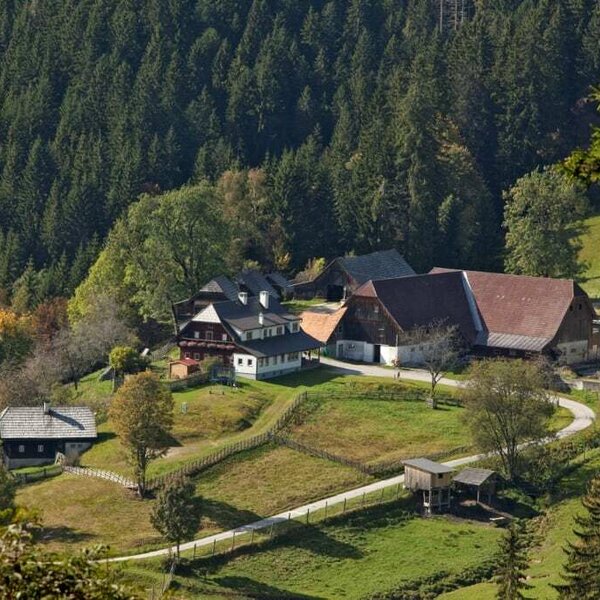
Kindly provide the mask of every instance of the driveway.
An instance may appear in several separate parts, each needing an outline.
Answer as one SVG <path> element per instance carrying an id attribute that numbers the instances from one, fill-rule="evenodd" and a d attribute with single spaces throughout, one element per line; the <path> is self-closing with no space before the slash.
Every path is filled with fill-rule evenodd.
<path id="1" fill-rule="evenodd" d="M 230 530 L 182 544 L 181 551 L 197 548 L 211 547 L 213 544 L 250 534 L 253 530 L 258 531 L 291 519 L 297 519 L 317 510 L 331 507 L 376 491 L 401 485 L 404 481 L 404 475 L 399 475 L 394 477 L 382 480 L 307 504 L 255 522 Z M 580 403 L 560 396 L 556 396 L 559 405 L 570 411 L 574 417 L 572 422 L 556 434 L 559 438 L 570 436 L 591 426 L 596 417 L 595 413 L 588 407 Z M 329 367 L 342 373 L 354 375 L 363 375 L 394 378 L 396 374 L 395 370 L 374 365 L 350 364 L 327 358 L 321 360 Z M 154 558 L 174 553 L 175 546 L 150 552 L 127 556 L 112 558 L 108 562 L 116 562 Z M 426 371 L 415 369 L 401 371 L 401 379 L 430 382 L 430 377 Z M 485 455 L 477 454 L 442 463 L 451 467 L 457 467 L 481 460 Z M 454 387 L 465 386 L 464 382 L 444 378 L 439 382 Z"/>

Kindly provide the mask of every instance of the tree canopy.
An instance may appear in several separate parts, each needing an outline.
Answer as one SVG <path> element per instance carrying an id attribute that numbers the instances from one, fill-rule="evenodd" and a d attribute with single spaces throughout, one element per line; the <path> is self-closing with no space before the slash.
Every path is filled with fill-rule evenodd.
<path id="1" fill-rule="evenodd" d="M 211 255 L 179 255 L 185 242 L 202 254 L 223 235 L 211 217 L 223 211 L 232 227 L 228 263 L 237 268 L 247 260 L 298 271 L 311 258 L 397 247 L 420 272 L 434 266 L 492 269 L 501 266 L 503 193 L 525 174 L 563 158 L 579 141 L 577 136 L 590 117 L 579 101 L 600 78 L 600 8 L 593 1 L 519 0 L 508 2 L 469 2 L 464 25 L 439 29 L 438 10 L 430 0 L 307 0 L 303 2 L 176 0 L 28 2 L 1 1 L 0 6 L 0 253 L 0 287 L 18 310 L 30 309 L 51 296 L 70 296 L 101 252 L 90 277 L 114 284 L 127 299 L 131 290 L 145 316 L 163 312 L 167 294 L 184 295 L 211 263 Z M 156 231 L 142 246 L 146 255 L 126 260 L 114 247 L 144 237 L 151 226 Z M 181 206 L 190 222 L 178 238 L 166 238 Z M 204 180 L 229 194 L 213 193 L 194 186 Z M 210 221 L 216 233 L 198 246 L 197 239 L 209 232 Z M 576 157 L 573 168 L 583 173 L 591 170 Z M 160 194 L 183 187 L 182 192 L 159 200 Z"/>

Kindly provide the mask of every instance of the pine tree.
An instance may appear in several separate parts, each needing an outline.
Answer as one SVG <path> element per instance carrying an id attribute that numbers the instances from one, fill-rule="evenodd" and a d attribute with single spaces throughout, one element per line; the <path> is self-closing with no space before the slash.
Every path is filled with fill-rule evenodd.
<path id="1" fill-rule="evenodd" d="M 528 565 L 527 556 L 527 543 L 523 528 L 519 523 L 512 523 L 507 530 L 500 543 L 499 561 L 497 567 L 495 580 L 498 585 L 497 600 L 520 600 L 525 598 L 522 592 L 530 587 L 525 581 L 525 571 Z"/>
<path id="2" fill-rule="evenodd" d="M 583 515 L 575 516 L 575 522 L 577 527 L 574 531 L 576 538 L 575 542 L 569 542 L 565 551 L 567 555 L 567 561 L 565 565 L 565 572 L 563 576 L 565 583 L 555 586 L 562 600 L 597 600 L 600 596 L 600 477 L 596 477 L 590 481 L 587 493 L 583 498 L 582 503 L 586 511 Z"/>

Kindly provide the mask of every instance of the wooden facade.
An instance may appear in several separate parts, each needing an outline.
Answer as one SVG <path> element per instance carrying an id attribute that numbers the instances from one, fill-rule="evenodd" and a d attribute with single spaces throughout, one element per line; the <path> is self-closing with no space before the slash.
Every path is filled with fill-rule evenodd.
<path id="1" fill-rule="evenodd" d="M 424 458 L 420 458 L 404 461 L 404 487 L 410 490 L 414 493 L 419 493 L 422 497 L 423 508 L 428 515 L 436 510 L 440 511 L 451 506 L 451 501 L 452 469 L 442 464 L 436 463 Z"/>
<path id="2" fill-rule="evenodd" d="M 179 337 L 180 359 L 192 359 L 196 361 L 201 361 L 208 356 L 212 357 L 216 356 L 221 358 L 224 364 L 230 364 L 237 349 L 231 337 L 221 323 L 197 322 L 192 321 L 185 329 L 185 334 Z"/>
<path id="3" fill-rule="evenodd" d="M 402 331 L 388 314 L 385 308 L 377 298 L 359 297 L 354 297 L 348 305 L 346 314 L 343 323 L 343 339 L 362 341 L 377 345 L 397 346 Z"/>

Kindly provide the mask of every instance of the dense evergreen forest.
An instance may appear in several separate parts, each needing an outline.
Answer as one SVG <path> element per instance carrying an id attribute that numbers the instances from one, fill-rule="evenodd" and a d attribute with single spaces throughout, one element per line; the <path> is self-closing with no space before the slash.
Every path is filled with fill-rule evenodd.
<path id="1" fill-rule="evenodd" d="M 216 209 L 226 214 L 235 228 L 235 263 L 250 261 L 295 272 L 311 257 L 397 247 L 419 271 L 436 265 L 501 269 L 503 191 L 535 167 L 559 160 L 587 135 L 592 108 L 582 100 L 600 79 L 600 3 L 596 0 L 468 0 L 464 22 L 439 21 L 439 0 L 0 0 L 0 287 L 7 296 L 35 287 L 37 301 L 56 295 L 70 295 L 85 276 L 115 221 L 141 193 L 152 195 L 206 179 L 214 186 Z"/>

